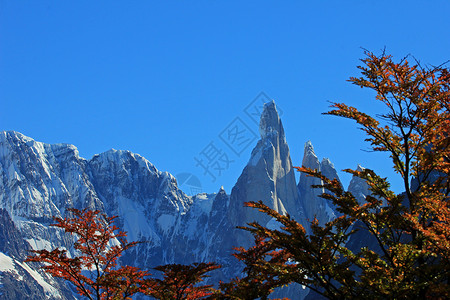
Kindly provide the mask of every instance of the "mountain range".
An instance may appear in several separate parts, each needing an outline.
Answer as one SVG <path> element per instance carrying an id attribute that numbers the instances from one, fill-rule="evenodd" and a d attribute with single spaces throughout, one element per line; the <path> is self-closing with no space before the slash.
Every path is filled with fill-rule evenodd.
<path id="1" fill-rule="evenodd" d="M 268 227 L 277 226 L 273 220 L 254 209 L 243 207 L 244 202 L 259 200 L 282 214 L 289 214 L 307 228 L 308 221 L 316 217 L 322 224 L 334 218 L 338 214 L 326 201 L 318 196 L 325 191 L 311 188 L 318 180 L 301 174 L 297 183 L 283 126 L 273 101 L 265 104 L 260 121 L 260 138 L 253 150 L 247 164 L 229 194 L 222 188 L 215 194 L 202 193 L 189 197 L 178 187 L 176 178 L 167 172 L 160 171 L 150 162 L 143 157 L 130 151 L 112 150 L 96 155 L 89 160 L 80 157 L 76 147 L 68 144 L 45 144 L 13 131 L 0 132 L 0 299 L 75 299 L 75 293 L 69 285 L 42 272 L 37 264 L 24 262 L 30 250 L 64 248 L 73 254 L 73 237 L 50 225 L 55 217 L 64 217 L 68 208 L 85 208 L 101 210 L 112 216 L 118 215 L 117 224 L 120 229 L 127 232 L 129 241 L 145 241 L 128 251 L 120 262 L 146 269 L 169 263 L 215 262 L 223 266 L 213 272 L 209 282 L 226 281 L 241 274 L 243 266 L 231 255 L 235 246 L 250 246 L 253 242 L 250 234 L 236 227 L 254 221 Z M 318 160 L 311 142 L 306 142 L 302 164 L 307 167 L 320 170 L 329 178 L 338 178 L 338 173 L 329 159 Z M 277 295 L 302 300 L 309 291 L 297 285 L 277 291 Z M 357 178 L 353 178 L 348 190 L 362 199 L 368 193 L 367 186 Z"/>

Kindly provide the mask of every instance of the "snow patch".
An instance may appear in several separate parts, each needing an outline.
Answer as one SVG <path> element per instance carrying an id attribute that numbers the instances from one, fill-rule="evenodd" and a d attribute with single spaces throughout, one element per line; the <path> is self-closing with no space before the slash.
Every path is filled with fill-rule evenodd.
<path id="1" fill-rule="evenodd" d="M 20 181 L 21 179 L 19 175 L 16 170 L 15 165 L 16 164 L 10 164 L 8 168 L 8 176 L 11 180 L 15 180 Z"/>
<path id="2" fill-rule="evenodd" d="M 31 268 L 25 263 L 21 263 L 17 261 L 15 261 L 15 262 L 28 272 L 38 283 L 40 285 L 41 285 L 44 290 L 45 293 L 48 298 L 52 297 L 60 299 L 62 298 L 58 290 L 46 282 L 42 276 L 36 271 Z"/>
<path id="3" fill-rule="evenodd" d="M 51 297 L 60 299 L 62 298 L 58 290 L 46 282 L 42 276 L 36 271 L 31 268 L 25 263 L 21 263 L 8 256 L 1 252 L 0 253 L 0 272 L 10 272 L 14 273 L 18 276 L 18 280 L 23 280 L 23 277 L 19 275 L 14 265 L 18 265 L 21 267 L 33 277 L 44 290 L 45 293 L 48 298 L 52 298 Z"/>
<path id="4" fill-rule="evenodd" d="M 47 240 L 42 239 L 38 238 L 39 239 L 25 239 L 30 245 L 33 249 L 34 250 L 42 250 L 44 249 L 49 251 L 53 250 L 52 243 Z"/>
<path id="5" fill-rule="evenodd" d="M 14 264 L 14 260 L 10 257 L 1 252 L 0 253 L 0 272 L 4 272 L 13 271 L 14 273 L 15 269 Z"/>

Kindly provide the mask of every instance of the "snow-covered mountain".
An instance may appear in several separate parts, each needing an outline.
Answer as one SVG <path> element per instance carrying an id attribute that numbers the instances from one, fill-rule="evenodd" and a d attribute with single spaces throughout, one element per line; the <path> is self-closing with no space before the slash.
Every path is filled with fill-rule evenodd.
<path id="1" fill-rule="evenodd" d="M 243 207 L 244 201 L 261 201 L 283 214 L 289 214 L 305 225 L 316 216 L 323 223 L 333 218 L 335 213 L 324 200 L 317 196 L 323 191 L 311 189 L 310 185 L 317 183 L 313 178 L 301 176 L 297 186 L 288 146 L 281 121 L 274 102 L 265 104 L 260 123 L 260 138 L 252 152 L 250 159 L 229 196 L 222 187 L 217 193 L 188 196 L 178 188 L 176 180 L 170 173 L 160 171 L 151 163 L 140 155 L 126 151 L 111 150 L 94 156 L 90 161 L 80 157 L 76 147 L 68 144 L 45 144 L 13 131 L 0 132 L 0 299 L 71 299 L 71 291 L 61 281 L 55 280 L 40 271 L 37 266 L 23 262 L 29 249 L 51 249 L 62 246 L 70 251 L 73 239 L 58 229 L 50 226 L 53 217 L 64 217 L 67 209 L 72 207 L 98 209 L 118 216 L 117 225 L 123 230 L 128 232 L 128 239 L 144 241 L 128 252 L 122 262 L 148 269 L 162 264 L 173 263 L 189 264 L 194 262 L 213 261 L 224 266 L 212 274 L 211 282 L 225 281 L 240 274 L 242 266 L 231 254 L 234 246 L 249 246 L 252 241 L 250 234 L 234 227 L 254 221 L 270 226 L 271 219 L 253 209 Z M 329 178 L 337 178 L 337 172 L 327 158 L 320 163 L 309 141 L 305 146 L 303 165 L 320 170 Z M 293 299 L 301 299 L 306 293 L 294 287 L 286 289 L 277 296 L 287 296 Z"/>
<path id="2" fill-rule="evenodd" d="M 222 272 L 224 277 L 238 272 L 227 261 L 231 259 L 232 246 L 237 245 L 226 234 L 227 228 L 232 229 L 226 215 L 229 199 L 223 188 L 216 194 L 202 194 L 191 197 L 186 196 L 177 186 L 175 178 L 167 172 L 160 172 L 148 161 L 139 155 L 126 151 L 111 150 L 95 156 L 90 160 L 80 159 L 77 149 L 72 145 L 61 144 L 51 145 L 37 142 L 17 132 L 0 132 L 0 206 L 11 219 L 21 235 L 19 240 L 30 249 L 52 249 L 58 247 L 63 247 L 70 250 L 73 243 L 72 237 L 53 227 L 48 226 L 53 222 L 52 216 L 62 217 L 69 207 L 100 209 L 111 215 L 119 215 L 118 224 L 121 229 L 128 232 L 129 240 L 145 241 L 128 253 L 124 259 L 124 263 L 137 265 L 143 268 L 149 268 L 168 263 L 190 263 L 200 261 L 215 261 L 227 267 L 216 273 L 218 277 Z M 12 261 L 23 262 L 25 256 L 8 256 L 6 252 L 0 249 L 3 261 Z M 1 270 L 2 274 L 12 268 Z"/>

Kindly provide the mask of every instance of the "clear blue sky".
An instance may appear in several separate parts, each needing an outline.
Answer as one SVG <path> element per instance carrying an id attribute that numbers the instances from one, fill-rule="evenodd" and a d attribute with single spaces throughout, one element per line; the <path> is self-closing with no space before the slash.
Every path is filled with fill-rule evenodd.
<path id="1" fill-rule="evenodd" d="M 159 169 L 176 175 L 185 172 L 194 174 L 200 180 L 203 191 L 216 192 L 222 184 L 229 192 L 246 164 L 256 140 L 234 153 L 223 141 L 220 134 L 238 123 L 257 133 L 258 128 L 244 111 L 263 90 L 283 111 L 282 118 L 294 165 L 301 165 L 304 142 L 311 140 L 319 157 L 329 157 L 338 169 L 354 167 L 359 163 L 389 177 L 394 176 L 385 156 L 361 151 L 367 148 L 362 134 L 351 121 L 322 115 L 331 101 L 343 101 L 370 113 L 381 112 L 373 100 L 373 93 L 358 88 L 345 81 L 350 76 L 359 75 L 356 67 L 363 56 L 362 47 L 378 53 L 384 48 L 398 59 L 411 53 L 425 64 L 439 64 L 450 59 L 450 1 L 294 1 L 186 1 L 0 1 L 0 130 L 15 130 L 42 142 L 75 144 L 85 159 L 111 148 L 131 150 L 144 156 Z M 232 161 L 222 173 L 215 181 L 196 164 L 195 157 L 199 158 L 205 149 L 211 150 L 212 144 Z M 342 179 L 348 185 L 349 175 Z M 397 187 L 400 181 L 393 179 Z"/>

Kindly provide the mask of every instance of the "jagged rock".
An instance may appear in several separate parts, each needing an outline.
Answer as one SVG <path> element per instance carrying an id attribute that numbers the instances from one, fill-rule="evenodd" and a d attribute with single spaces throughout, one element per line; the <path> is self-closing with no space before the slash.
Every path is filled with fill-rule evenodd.
<path id="1" fill-rule="evenodd" d="M 304 173 L 301 173 L 298 186 L 301 202 L 306 220 L 312 221 L 316 217 L 318 220 L 321 226 L 335 217 L 335 213 L 327 201 L 319 196 L 326 191 L 322 188 L 312 188 L 313 185 L 321 185 L 323 181 L 317 178 L 308 176 Z M 309 141 L 305 145 L 302 166 L 319 171 L 326 171 L 322 174 L 331 179 L 338 177 L 333 165 L 327 158 L 320 164 L 319 160 L 314 151 L 313 144 Z M 306 226 L 307 230 L 310 226 Z"/>
<path id="2" fill-rule="evenodd" d="M 302 218 L 301 212 L 298 206 L 299 202 L 298 193 L 295 182 L 295 176 L 291 160 L 288 146 L 286 142 L 283 126 L 276 110 L 275 104 L 273 101 L 264 105 L 264 109 L 261 117 L 259 130 L 261 137 L 251 154 L 250 160 L 240 176 L 232 190 L 230 197 L 229 214 L 232 226 L 242 226 L 254 221 L 266 226 L 270 218 L 255 209 L 244 207 L 244 202 L 255 201 L 261 201 L 266 205 L 282 214 L 288 213 L 292 216 L 298 219 Z M 249 246 L 250 241 L 248 235 L 237 231 L 239 245 Z"/>
<path id="3" fill-rule="evenodd" d="M 363 204 L 365 203 L 365 199 L 367 195 L 370 195 L 369 187 L 364 179 L 362 179 L 356 176 L 353 176 L 351 180 L 347 190 L 353 194 L 353 195 L 357 200 L 359 204 Z M 356 171 L 363 171 L 364 169 L 363 167 L 358 164 Z"/>
<path id="4" fill-rule="evenodd" d="M 337 179 L 341 186 L 342 186 L 342 184 L 340 180 L 336 169 L 335 168 L 333 163 L 327 158 L 323 158 L 323 159 L 320 165 L 321 171 L 324 176 L 331 180 L 336 179 Z"/>

